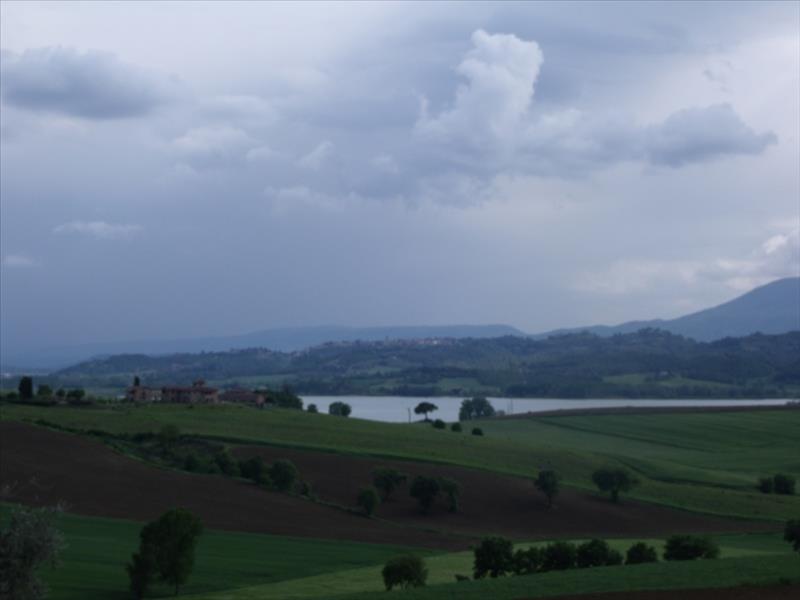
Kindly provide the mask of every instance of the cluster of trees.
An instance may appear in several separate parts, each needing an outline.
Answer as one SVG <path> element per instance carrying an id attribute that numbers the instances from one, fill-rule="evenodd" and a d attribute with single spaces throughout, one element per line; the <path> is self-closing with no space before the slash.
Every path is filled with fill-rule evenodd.
<path id="1" fill-rule="evenodd" d="M 463 400 L 459 412 L 459 421 L 464 421 L 491 417 L 495 415 L 496 411 L 489 401 L 484 397 L 473 397 L 473 398 Z"/>
<path id="2" fill-rule="evenodd" d="M 757 487 L 762 493 L 770 494 L 772 493 L 786 495 L 795 495 L 796 480 L 791 476 L 778 473 L 771 477 L 763 477 L 758 480 Z"/>
<path id="3" fill-rule="evenodd" d="M 270 487 L 279 491 L 291 491 L 298 479 L 299 474 L 297 468 L 291 461 L 284 459 L 280 459 L 269 465 L 259 456 L 255 456 L 245 460 L 239 461 L 238 465 L 241 476 L 252 481 L 258 485 Z"/>
<path id="4" fill-rule="evenodd" d="M 428 574 L 424 559 L 416 555 L 409 554 L 396 557 L 389 559 L 382 570 L 382 577 L 387 591 L 391 591 L 395 586 L 404 589 L 424 586 L 426 582 Z"/>
<path id="5" fill-rule="evenodd" d="M 618 502 L 620 493 L 629 491 L 639 483 L 637 478 L 624 469 L 618 468 L 603 468 L 593 472 L 592 480 L 601 492 L 608 493 L 613 502 Z M 534 485 L 546 498 L 548 507 L 552 507 L 556 498 L 560 491 L 561 475 L 551 469 L 540 470 L 534 480 Z"/>
<path id="6" fill-rule="evenodd" d="M 428 514 L 439 497 L 443 498 L 447 512 L 458 513 L 461 485 L 453 479 L 442 477 L 431 477 L 418 475 L 409 481 L 409 495 L 417 501 L 421 513 Z M 372 516 L 382 502 L 386 502 L 390 500 L 395 491 L 410 480 L 408 475 L 393 468 L 387 467 L 380 467 L 373 471 L 372 485 L 361 488 L 358 493 L 357 500 L 357 506 L 368 516 Z"/>
<path id="7" fill-rule="evenodd" d="M 86 398 L 86 392 L 83 388 L 66 389 L 60 386 L 55 392 L 49 384 L 39 384 L 34 391 L 34 382 L 32 376 L 24 376 L 20 378 L 16 392 L 11 392 L 6 396 L 12 400 L 18 398 L 24 401 L 39 401 L 46 402 L 54 399 L 67 401 L 71 403 L 78 403 L 83 402 Z"/>
<path id="8" fill-rule="evenodd" d="M 489 577 L 495 578 L 506 575 L 524 575 L 552 571 L 605 566 L 638 564 L 658 561 L 658 552 L 654 547 L 642 542 L 634 543 L 626 552 L 624 556 L 602 539 L 593 539 L 580 544 L 563 541 L 556 541 L 541 547 L 534 546 L 514 551 L 513 544 L 510 540 L 500 537 L 487 537 L 474 550 L 473 578 L 478 579 Z M 708 537 L 686 535 L 675 535 L 665 541 L 664 560 L 681 560 L 710 559 L 719 557 L 719 549 L 716 543 Z"/>
<path id="9" fill-rule="evenodd" d="M 339 401 L 335 401 L 330 404 L 328 410 L 329 415 L 347 417 L 351 414 L 352 410 L 350 405 L 344 402 Z"/>
<path id="10" fill-rule="evenodd" d="M 144 526 L 141 531 L 139 551 L 133 554 L 126 568 L 130 582 L 130 589 L 136 598 L 143 598 L 156 579 L 173 586 L 177 596 L 181 585 L 186 582 L 193 569 L 196 544 L 203 529 L 200 519 L 184 508 L 175 508 L 164 513 L 156 520 Z"/>

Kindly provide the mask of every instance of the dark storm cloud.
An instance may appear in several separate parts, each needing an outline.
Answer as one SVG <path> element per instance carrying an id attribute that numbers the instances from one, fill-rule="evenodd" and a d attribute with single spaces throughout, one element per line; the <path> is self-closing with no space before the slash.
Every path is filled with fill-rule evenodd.
<path id="1" fill-rule="evenodd" d="M 27 49 L 21 53 L 3 51 L 2 56 L 2 98 L 5 103 L 17 107 L 35 111 L 46 111 L 89 119 L 112 119 L 145 115 L 166 99 L 165 86 L 149 73 L 121 61 L 111 53 L 95 51 L 79 52 L 73 49 L 57 47 Z"/>

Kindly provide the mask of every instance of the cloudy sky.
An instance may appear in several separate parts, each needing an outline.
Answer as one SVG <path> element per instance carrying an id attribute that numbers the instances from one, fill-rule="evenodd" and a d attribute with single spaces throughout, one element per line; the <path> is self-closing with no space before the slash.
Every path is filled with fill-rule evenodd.
<path id="1" fill-rule="evenodd" d="M 763 282 L 800 273 L 800 3 L 550 4 L 118 3 L 2 2 L 1 312 L 3 348 L 118 340 L 232 334 L 283 325 L 505 323 L 533 332 L 566 326 L 674 316 L 726 300 Z"/>

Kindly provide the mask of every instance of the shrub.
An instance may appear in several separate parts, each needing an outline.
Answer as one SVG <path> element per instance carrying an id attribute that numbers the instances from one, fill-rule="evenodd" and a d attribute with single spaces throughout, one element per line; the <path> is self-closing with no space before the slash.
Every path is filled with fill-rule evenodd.
<path id="1" fill-rule="evenodd" d="M 448 504 L 448 512 L 454 513 L 458 512 L 459 506 L 458 501 L 461 489 L 460 485 L 457 481 L 447 478 L 440 478 L 440 485 L 442 492 L 446 495 Z"/>
<path id="2" fill-rule="evenodd" d="M 466 575 L 460 574 L 455 574 L 455 578 L 457 582 L 462 582 L 469 581 L 470 577 Z"/>
<path id="3" fill-rule="evenodd" d="M 298 472 L 294 464 L 288 460 L 278 460 L 268 469 L 268 475 L 273 484 L 278 490 L 287 491 L 291 489 L 298 475 Z"/>
<path id="4" fill-rule="evenodd" d="M 543 559 L 542 552 L 538 547 L 531 547 L 526 550 L 517 550 L 513 556 L 513 571 L 515 575 L 526 575 L 536 573 L 540 568 Z"/>
<path id="5" fill-rule="evenodd" d="M 386 467 L 373 469 L 373 484 L 381 493 L 384 501 L 388 500 L 394 490 L 407 480 L 407 475 L 395 469 Z"/>
<path id="6" fill-rule="evenodd" d="M 759 491 L 766 494 L 771 494 L 774 490 L 774 483 L 772 477 L 761 477 L 758 481 L 757 487 Z"/>
<path id="7" fill-rule="evenodd" d="M 436 429 L 444 430 L 446 427 L 446 425 L 444 421 L 440 419 L 436 419 L 433 423 L 433 427 Z"/>
<path id="8" fill-rule="evenodd" d="M 594 484 L 602 491 L 609 492 L 613 502 L 618 502 L 620 492 L 626 492 L 630 490 L 638 484 L 638 480 L 625 469 L 613 468 L 606 468 L 595 471 L 592 477 Z"/>
<path id="9" fill-rule="evenodd" d="M 791 520 L 787 522 L 784 531 L 784 540 L 790 543 L 796 552 L 800 552 L 800 518 L 795 520 Z"/>
<path id="10" fill-rule="evenodd" d="M 541 571 L 564 570 L 574 568 L 576 564 L 577 556 L 577 550 L 574 544 L 562 541 L 558 541 L 550 544 L 545 547 L 542 554 L 542 562 Z"/>
<path id="11" fill-rule="evenodd" d="M 474 564 L 473 573 L 475 579 L 480 579 L 488 575 L 493 578 L 503 575 L 509 572 L 513 571 L 514 565 L 512 552 L 513 546 L 510 540 L 500 537 L 489 537 L 484 539 L 478 547 L 474 549 Z"/>
<path id="12" fill-rule="evenodd" d="M 474 427 L 471 432 L 473 434 L 471 435 L 479 436 L 483 436 L 484 434 L 482 429 L 478 427 Z"/>
<path id="13" fill-rule="evenodd" d="M 458 422 L 456 422 L 451 425 L 451 431 L 456 432 L 462 432 L 462 425 Z"/>
<path id="14" fill-rule="evenodd" d="M 387 591 L 391 590 L 396 586 L 402 588 L 420 587 L 424 586 L 427 578 L 428 572 L 423 559 L 415 555 L 403 555 L 388 560 L 382 571 L 383 580 Z"/>
<path id="15" fill-rule="evenodd" d="M 657 550 L 652 546 L 650 546 L 643 542 L 639 542 L 631 546 L 628 550 L 627 549 L 625 564 L 639 564 L 653 562 L 658 562 L 658 557 Z"/>
<path id="16" fill-rule="evenodd" d="M 783 474 L 776 474 L 773 479 L 774 492 L 777 494 L 790 495 L 794 495 L 796 482 L 793 477 Z"/>
<path id="17" fill-rule="evenodd" d="M 428 512 L 438 494 L 440 493 L 441 487 L 438 479 L 424 476 L 416 476 L 412 482 L 409 491 L 410 495 L 417 499 L 421 512 L 425 513 Z"/>
<path id="18" fill-rule="evenodd" d="M 579 568 L 583 568 L 614 565 L 622 563 L 622 557 L 620 553 L 610 548 L 606 541 L 599 539 L 593 539 L 578 546 L 576 556 L 576 564 Z"/>
<path id="19" fill-rule="evenodd" d="M 369 517 L 373 515 L 380 503 L 380 498 L 376 489 L 372 486 L 362 487 L 357 496 L 357 505 L 363 510 L 365 515 Z"/>
<path id="20" fill-rule="evenodd" d="M 674 535 L 667 539 L 665 546 L 664 559 L 669 561 L 676 560 L 713 559 L 718 558 L 719 554 L 719 547 L 711 538 L 703 536 L 685 535 Z"/>

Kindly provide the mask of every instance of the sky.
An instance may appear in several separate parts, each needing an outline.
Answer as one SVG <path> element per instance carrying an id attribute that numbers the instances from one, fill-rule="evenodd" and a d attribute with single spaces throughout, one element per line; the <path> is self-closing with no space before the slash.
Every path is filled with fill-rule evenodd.
<path id="1" fill-rule="evenodd" d="M 498 3 L 17 2 L 5 0 L 0 5 L 0 331 L 3 350 L 123 340 L 236 334 L 279 326 L 504 323 L 529 331 L 680 315 L 722 302 L 776 278 L 800 275 L 800 3 Z"/>

